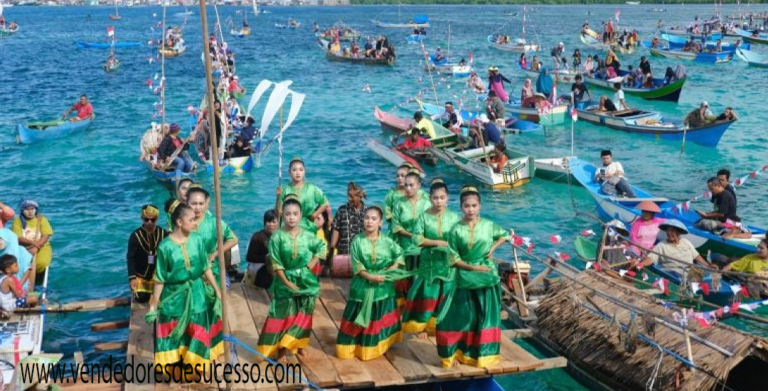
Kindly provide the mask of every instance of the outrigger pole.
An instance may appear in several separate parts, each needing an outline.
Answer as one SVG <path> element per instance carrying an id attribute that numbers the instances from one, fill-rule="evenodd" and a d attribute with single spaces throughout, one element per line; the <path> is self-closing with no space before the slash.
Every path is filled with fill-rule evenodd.
<path id="1" fill-rule="evenodd" d="M 214 185 L 215 210 L 218 254 L 221 299 L 222 305 L 222 317 L 223 329 L 225 334 L 230 334 L 228 323 L 228 313 L 226 279 L 226 270 L 223 249 L 221 210 L 220 169 L 218 154 L 218 140 L 214 137 L 210 137 L 211 141 Z M 206 4 L 206 0 L 200 0 L 200 14 L 203 48 L 207 87 L 206 90 L 206 97 L 210 132 L 216 129 L 215 124 L 216 119 L 213 111 L 214 93 L 210 50 L 207 45 L 208 41 L 208 34 Z M 231 362 L 231 349 L 225 347 L 225 363 Z M 231 348 L 231 343 L 225 341 L 225 344 L 229 344 Z"/>

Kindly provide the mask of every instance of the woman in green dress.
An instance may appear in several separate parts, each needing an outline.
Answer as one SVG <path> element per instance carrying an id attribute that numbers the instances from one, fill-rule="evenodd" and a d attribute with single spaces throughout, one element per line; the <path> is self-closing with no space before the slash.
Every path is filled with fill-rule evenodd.
<path id="1" fill-rule="evenodd" d="M 313 184 L 305 181 L 305 166 L 303 161 L 299 158 L 293 158 L 289 165 L 291 180 L 289 184 L 278 190 L 278 204 L 276 207 L 279 219 L 282 214 L 281 207 L 286 195 L 291 194 L 298 196 L 301 206 L 302 218 L 300 224 L 301 228 L 315 235 L 318 229 L 314 222 L 318 215 L 322 214 L 326 210 L 330 208 L 329 202 L 322 190 Z M 329 220 L 329 226 L 333 222 Z"/>
<path id="2" fill-rule="evenodd" d="M 396 302 L 394 283 L 388 280 L 386 275 L 403 264 L 403 251 L 395 241 L 380 232 L 384 213 L 380 207 L 372 206 L 367 208 L 364 219 L 364 231 L 355 237 L 350 246 L 350 254 L 353 272 L 347 303 L 337 338 L 337 357 L 345 359 L 357 358 L 361 360 L 372 360 L 385 354 L 391 345 L 402 340 L 400 314 Z"/>
<path id="3" fill-rule="evenodd" d="M 304 348 L 308 345 L 312 328 L 313 313 L 320 287 L 318 279 L 311 271 L 327 253 L 327 245 L 312 233 L 308 232 L 300 227 L 302 216 L 302 206 L 297 195 L 288 194 L 283 204 L 284 227 L 272 234 L 268 246 L 272 269 L 276 277 L 271 287 L 272 299 L 267 319 L 261 330 L 257 350 L 266 357 L 275 358 L 284 363 L 288 352 L 302 356 L 306 354 Z"/>
<path id="4" fill-rule="evenodd" d="M 409 291 L 403 315 L 403 332 L 410 333 L 427 333 L 434 336 L 437 310 L 444 298 L 446 291 L 450 289 L 449 267 L 450 261 L 448 244 L 446 240 L 448 234 L 452 228 L 460 219 L 458 215 L 447 208 L 449 198 L 447 185 L 439 178 L 432 181 L 430 188 L 430 194 L 431 208 L 420 215 L 415 224 L 413 230 L 415 243 L 421 248 L 420 257 L 420 267 L 427 267 L 431 270 L 429 274 L 415 277 Z"/>
<path id="5" fill-rule="evenodd" d="M 210 195 L 208 191 L 196 184 L 194 184 L 188 188 L 187 199 L 187 204 L 194 212 L 197 219 L 197 228 L 195 232 L 201 235 L 204 241 L 208 260 L 212 265 L 212 271 L 217 281 L 219 281 L 220 269 L 217 260 L 217 248 L 218 246 L 216 224 L 216 219 L 213 214 L 209 211 Z M 228 225 L 222 220 L 223 251 L 225 254 L 238 244 L 238 239 Z M 226 283 L 229 284 L 229 278 Z"/>
<path id="6" fill-rule="evenodd" d="M 420 249 L 417 243 L 414 239 L 414 230 L 416 222 L 420 215 L 430 208 L 431 204 L 429 200 L 421 197 L 421 178 L 418 171 L 414 169 L 409 171 L 405 179 L 405 196 L 396 202 L 393 211 L 393 216 L 392 223 L 394 238 L 403 250 L 405 254 L 405 265 L 407 271 L 412 271 L 419 267 L 419 257 Z M 397 294 L 398 307 L 403 307 L 413 279 L 409 278 L 398 281 L 395 287 Z"/>
<path id="7" fill-rule="evenodd" d="M 150 304 L 147 320 L 152 322 L 156 319 L 154 364 L 164 366 L 168 364 L 209 364 L 224 353 L 223 332 L 220 310 L 220 292 L 210 268 L 203 238 L 194 232 L 197 225 L 197 219 L 193 211 L 185 205 L 176 202 L 171 208 L 171 213 L 176 229 L 158 245 L 154 283 L 154 289 Z M 182 368 L 178 366 L 174 370 L 178 371 Z"/>
<path id="8" fill-rule="evenodd" d="M 396 172 L 396 187 L 389 190 L 384 199 L 384 208 L 385 218 L 387 222 L 391 222 L 394 206 L 399 200 L 405 197 L 405 178 L 408 173 L 413 167 L 408 163 L 399 166 Z"/>
<path id="9" fill-rule="evenodd" d="M 444 305 L 448 306 L 445 315 L 438 320 L 436 333 L 438 353 L 444 367 L 456 366 L 460 363 L 482 368 L 497 365 L 499 361 L 501 330 L 500 328 L 501 290 L 497 268 L 492 259 L 493 252 L 503 243 L 509 239 L 508 233 L 503 229 L 489 220 L 480 217 L 481 199 L 476 187 L 466 186 L 461 190 L 460 201 L 463 217 L 452 229 L 448 235 L 448 242 L 452 258 L 452 267 L 456 268 L 455 288 L 446 299 Z"/>

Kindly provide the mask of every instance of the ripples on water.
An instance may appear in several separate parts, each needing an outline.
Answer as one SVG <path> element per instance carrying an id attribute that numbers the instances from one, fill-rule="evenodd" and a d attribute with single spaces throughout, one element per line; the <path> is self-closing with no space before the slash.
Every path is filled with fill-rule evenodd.
<path id="1" fill-rule="evenodd" d="M 121 9 L 122 21 L 110 23 L 107 8 L 41 8 L 17 7 L 6 9 L 6 16 L 23 26 L 19 35 L 0 39 L 0 96 L 4 96 L 0 128 L 0 160 L 4 179 L 0 198 L 14 206 L 23 196 L 37 198 L 57 233 L 52 240 L 56 256 L 50 282 L 55 297 L 64 302 L 126 295 L 125 248 L 128 234 L 139 225 L 139 206 L 150 202 L 161 205 L 168 195 L 137 161 L 139 139 L 151 120 L 152 104 L 158 99 L 143 82 L 160 72 L 158 63 L 148 64 L 149 49 L 117 49 L 122 68 L 114 75 L 100 70 L 107 51 L 74 49 L 73 40 L 101 40 L 108 25 L 114 25 L 119 41 L 145 41 L 159 37 L 151 34 L 152 12 L 162 14 L 160 7 Z M 372 114 L 372 106 L 402 102 L 430 84 L 418 46 L 403 43 L 408 30 L 386 30 L 391 42 L 397 46 L 398 62 L 390 69 L 327 62 L 310 33 L 313 21 L 325 26 L 341 20 L 367 34 L 382 33 L 367 21 L 376 16 L 386 21 L 398 18 L 395 7 L 272 8 L 269 15 L 249 16 L 253 35 L 244 39 L 226 37 L 237 55 L 240 80 L 251 89 L 264 77 L 276 81 L 292 78 L 294 90 L 308 94 L 303 111 L 285 139 L 285 158 L 300 154 L 308 164 L 308 178 L 325 190 L 334 207 L 344 202 L 346 183 L 352 179 L 367 188 L 370 202 L 379 203 L 393 181 L 393 167 L 367 152 L 366 139 L 384 137 Z M 624 165 L 630 180 L 657 194 L 679 199 L 703 192 L 705 180 L 723 166 L 740 175 L 766 164 L 764 125 L 768 117 L 760 105 L 766 85 L 764 73 L 738 61 L 718 66 L 686 63 L 691 78 L 678 105 L 644 101 L 629 97 L 629 105 L 660 110 L 669 116 L 682 117 L 705 99 L 718 111 L 732 104 L 742 119 L 728 130 L 717 151 L 688 143 L 684 155 L 676 143 L 643 139 L 578 122 L 576 126 L 576 154 L 597 162 L 600 150 L 609 147 Z M 496 192 L 483 189 L 483 213 L 537 242 L 536 253 L 572 250 L 573 233 L 596 225 L 583 217 L 575 218 L 567 186 L 535 180 L 520 189 Z M 450 48 L 455 57 L 466 57 L 471 49 L 479 70 L 495 64 L 516 84 L 507 88 L 516 95 L 524 78 L 515 71 L 517 56 L 488 48 L 484 37 L 500 29 L 514 36 L 520 32 L 520 21 L 500 14 L 519 7 L 436 6 L 432 7 L 403 7 L 403 19 L 423 12 L 433 19 L 426 47 L 448 46 L 448 25 L 452 32 Z M 240 237 L 243 254 L 250 235 L 260 228 L 262 212 L 273 205 L 277 176 L 276 148 L 264 160 L 262 167 L 243 177 L 224 177 L 222 181 L 224 218 Z M 577 34 L 585 18 L 594 26 L 614 15 L 615 6 L 541 6 L 530 16 L 526 31 L 546 46 L 541 57 L 548 60 L 548 46 L 564 40 L 568 56 L 579 46 L 584 56 L 594 51 L 581 46 Z M 169 120 L 186 124 L 186 105 L 199 103 L 205 83 L 200 57 L 200 20 L 194 14 L 184 30 L 189 53 L 167 62 L 167 111 Z M 125 308 L 96 313 L 49 316 L 44 351 L 85 352 L 87 361 L 106 360 L 106 355 L 93 353 L 93 342 L 126 339 L 126 330 L 90 333 L 89 323 L 126 318 Z M 15 122 L 59 116 L 82 93 L 89 94 L 98 116 L 92 130 L 63 140 L 26 147 L 13 145 Z M 684 24 L 695 15 L 709 15 L 712 6 L 669 6 L 670 13 L 648 13 L 649 6 L 621 6 L 621 21 L 645 34 L 651 32 L 658 19 Z M 539 157 L 564 156 L 570 151 L 569 125 L 548 128 L 545 133 L 511 137 L 511 145 Z M 768 208 L 757 200 L 768 188 L 762 176 L 738 190 L 742 217 L 765 226 Z M 540 390 L 573 389 L 569 380 L 551 372 L 512 378 L 509 383 Z M 462 184 L 476 182 L 443 164 L 427 174 L 446 177 L 454 194 Z M 450 90 L 443 76 L 435 74 L 440 101 L 462 99 L 463 83 L 455 83 Z M 578 211 L 593 211 L 593 204 L 584 190 L 573 189 Z M 289 17 L 300 19 L 304 27 L 300 31 L 274 29 L 273 24 Z M 660 58 L 650 58 L 656 74 L 672 63 Z M 230 16 L 239 24 L 236 8 L 221 8 L 222 20 Z M 622 65 L 637 63 L 642 52 L 621 57 Z M 564 241 L 553 247 L 546 238 L 557 233 Z M 169 23 L 183 23 L 173 9 L 168 12 Z M 208 186 L 213 179 L 205 173 L 199 179 Z M 501 248 L 498 256 L 509 257 L 509 248 Z M 372 93 L 361 91 L 367 83 Z M 434 99 L 431 89 L 424 99 Z M 458 210 L 456 196 L 451 205 Z"/>

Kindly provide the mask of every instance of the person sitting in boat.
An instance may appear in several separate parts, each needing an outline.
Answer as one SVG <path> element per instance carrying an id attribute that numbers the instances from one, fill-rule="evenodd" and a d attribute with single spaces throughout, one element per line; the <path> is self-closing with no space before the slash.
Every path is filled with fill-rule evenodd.
<path id="1" fill-rule="evenodd" d="M 495 91 L 489 91 L 488 96 L 485 102 L 486 109 L 486 113 L 491 120 L 495 122 L 500 119 L 504 120 L 505 116 L 505 110 L 504 103 L 496 95 Z"/>
<path id="2" fill-rule="evenodd" d="M 697 128 L 701 127 L 705 125 L 709 122 L 707 118 L 709 110 L 709 106 L 708 102 L 704 101 L 698 108 L 691 111 L 686 117 L 683 124 L 689 126 L 689 128 Z"/>
<path id="3" fill-rule="evenodd" d="M 655 35 L 651 41 L 651 48 L 660 48 L 662 45 L 660 40 L 659 37 L 656 36 Z"/>
<path id="4" fill-rule="evenodd" d="M 372 38 L 368 37 L 366 44 L 364 46 L 364 53 L 365 57 L 372 57 L 373 55 L 373 49 L 374 47 Z"/>
<path id="5" fill-rule="evenodd" d="M 587 101 L 591 101 L 592 99 L 591 94 L 588 89 L 586 85 L 582 81 L 583 79 L 581 75 L 575 75 L 575 81 L 571 87 L 572 96 L 575 103 Z M 585 101 L 585 93 L 588 98 Z"/>
<path id="6" fill-rule="evenodd" d="M 607 230 L 604 240 L 598 243 L 597 253 L 600 254 L 602 251 L 602 258 L 597 261 L 604 267 L 613 269 L 618 268 L 626 268 L 627 260 L 636 258 L 630 248 L 630 246 L 626 238 L 630 235 L 624 223 L 618 220 L 612 220 L 605 224 L 604 230 Z"/>
<path id="7" fill-rule="evenodd" d="M 438 63 L 446 59 L 444 57 L 440 47 L 437 47 L 437 48 L 434 54 L 433 55 L 433 62 Z"/>
<path id="8" fill-rule="evenodd" d="M 718 53 L 723 51 L 722 44 L 722 40 L 720 39 L 718 39 L 715 44 L 714 49 L 713 47 L 713 52 Z"/>
<path id="9" fill-rule="evenodd" d="M 445 110 L 441 113 L 433 116 L 431 120 L 435 120 L 439 119 L 442 120 L 442 126 L 452 131 L 457 134 L 461 132 L 462 119 L 458 112 L 456 112 L 454 108 L 453 103 L 449 101 L 445 103 Z"/>
<path id="10" fill-rule="evenodd" d="M 634 69 L 633 65 L 629 65 L 627 74 L 623 78 L 624 83 L 626 87 L 633 88 L 635 87 L 637 83 L 642 81 L 642 75 L 638 75 L 639 69 L 637 70 Z"/>
<path id="11" fill-rule="evenodd" d="M 167 167 L 174 164 L 177 177 L 181 177 L 185 173 L 192 172 L 194 168 L 194 163 L 186 150 L 189 148 L 189 144 L 184 142 L 178 137 L 181 129 L 178 124 L 172 123 L 169 129 L 169 133 L 162 140 L 158 149 L 158 156 L 161 163 L 158 165 L 162 167 Z M 181 150 L 173 160 L 170 159 L 180 147 Z"/>
<path id="12" fill-rule="evenodd" d="M 470 73 L 470 77 L 467 80 L 467 86 L 472 89 L 475 93 L 480 94 L 486 92 L 486 87 L 483 81 L 479 77 L 476 71 L 472 70 Z"/>
<path id="13" fill-rule="evenodd" d="M 494 151 L 490 158 L 489 164 L 493 170 L 497 173 L 501 173 L 502 170 L 508 162 L 508 158 L 506 154 L 506 142 L 502 142 L 494 145 Z"/>
<path id="14" fill-rule="evenodd" d="M 501 132 L 494 122 L 491 121 L 486 114 L 480 114 L 478 118 L 479 125 L 471 125 L 471 134 L 470 134 L 473 139 L 473 145 L 478 148 L 492 144 L 496 144 L 504 142 L 501 133 Z"/>
<path id="15" fill-rule="evenodd" d="M 609 68 L 613 68 L 614 72 L 618 74 L 620 70 L 620 63 L 617 56 L 613 50 L 609 50 L 605 60 L 605 66 Z"/>
<path id="16" fill-rule="evenodd" d="M 712 199 L 714 206 L 714 211 L 710 212 L 695 211 L 701 219 L 694 224 L 697 228 L 713 232 L 717 232 L 723 229 L 728 220 L 734 221 L 738 219 L 737 212 L 737 204 L 735 196 L 725 188 L 719 178 L 713 177 L 707 181 L 708 190 L 713 194 Z"/>
<path id="17" fill-rule="evenodd" d="M 729 106 L 730 107 L 726 107 L 724 112 L 717 117 L 715 121 L 734 121 L 738 120 L 738 118 L 734 110 Z"/>
<path id="18" fill-rule="evenodd" d="M 522 88 L 521 89 L 521 97 L 520 99 L 521 105 L 525 106 L 526 102 L 535 95 L 535 91 L 534 91 L 531 79 L 526 79 Z M 535 102 L 534 105 L 535 107 Z"/>
<path id="19" fill-rule="evenodd" d="M 756 252 L 745 256 L 740 259 L 729 264 L 722 268 L 722 271 L 731 271 L 752 274 L 762 277 L 768 277 L 768 240 L 762 238 L 756 247 Z M 766 287 L 766 281 L 761 281 L 762 287 L 764 290 Z"/>
<path id="20" fill-rule="evenodd" d="M 618 162 L 613 161 L 612 152 L 609 150 L 601 150 L 601 158 L 603 166 L 597 169 L 595 175 L 595 181 L 601 184 L 601 193 L 608 195 L 622 195 L 631 198 L 637 198 L 628 180 L 624 176 L 623 166 Z"/>
<path id="21" fill-rule="evenodd" d="M 355 41 L 353 41 L 351 45 L 351 50 L 350 48 L 351 54 L 351 56 L 355 58 L 359 58 L 360 56 L 360 49 L 358 43 Z"/>
<path id="22" fill-rule="evenodd" d="M 290 19 L 289 24 L 290 26 L 294 27 L 298 26 L 298 21 L 294 19 Z"/>
<path id="23" fill-rule="evenodd" d="M 227 149 L 227 157 L 230 158 L 247 157 L 252 153 L 252 149 L 250 143 L 245 141 L 241 136 L 237 136 Z"/>
<path id="24" fill-rule="evenodd" d="M 525 53 L 521 53 L 521 54 L 518 61 L 518 65 L 519 65 L 521 69 L 527 70 L 529 66 L 528 63 Z"/>
<path id="25" fill-rule="evenodd" d="M 418 31 L 418 34 L 424 36 L 428 35 L 425 27 L 420 27 Z"/>
<path id="26" fill-rule="evenodd" d="M 115 67 L 117 63 L 117 61 L 114 55 L 115 54 L 110 54 L 107 59 L 106 63 L 106 67 L 107 69 L 111 69 Z"/>
<path id="27" fill-rule="evenodd" d="M 698 253 L 692 243 L 681 236 L 689 232 L 683 223 L 675 219 L 669 219 L 659 226 L 660 229 L 666 232 L 667 239 L 654 246 L 651 253 L 640 262 L 630 262 L 631 268 L 641 265 L 645 267 L 653 264 L 667 272 L 682 278 L 689 268 L 696 263 L 711 269 L 717 269 L 717 266 L 709 263 Z"/>
<path id="28" fill-rule="evenodd" d="M 534 55 L 531 62 L 530 66 L 530 70 L 532 71 L 539 72 L 541 68 L 542 65 L 537 56 L 538 55 Z"/>
<path id="29" fill-rule="evenodd" d="M 350 49 L 345 47 L 342 52 L 342 56 L 345 57 L 351 57 L 352 55 Z"/>
<path id="30" fill-rule="evenodd" d="M 397 146 L 397 149 L 401 151 L 416 150 L 424 149 L 434 146 L 430 141 L 423 137 L 421 137 L 422 133 L 421 129 L 417 128 L 413 128 L 410 132 L 408 138 L 404 142 Z"/>
<path id="31" fill-rule="evenodd" d="M 595 63 L 592 58 L 593 57 L 587 56 L 583 68 L 585 74 L 590 77 L 594 77 Z"/>
<path id="32" fill-rule="evenodd" d="M 413 126 L 409 130 L 417 129 L 419 130 L 430 139 L 434 139 L 437 137 L 432 121 L 428 119 L 423 117 L 421 111 L 417 111 L 414 115 L 413 118 L 415 122 Z"/>
<path id="33" fill-rule="evenodd" d="M 90 119 L 93 117 L 93 108 L 91 104 L 88 100 L 86 95 L 84 94 L 80 96 L 79 101 L 75 104 L 63 114 L 62 119 L 66 119 L 71 112 L 77 111 L 77 115 L 69 119 L 70 122 L 77 122 Z"/>
<path id="34" fill-rule="evenodd" d="M 552 92 L 553 87 L 554 83 L 553 79 L 549 72 L 549 68 L 543 68 L 540 73 L 537 79 L 535 92 L 542 94 L 546 97 L 549 98 Z"/>
<path id="35" fill-rule="evenodd" d="M 24 276 L 20 281 L 16 276 L 20 270 L 19 263 L 16 257 L 10 254 L 5 254 L 0 257 L 0 270 L 3 274 L 0 278 L 0 308 L 5 311 L 12 313 L 16 308 L 25 308 L 37 306 L 38 301 L 36 296 L 28 296 L 27 292 L 24 290 L 23 285 L 30 276 L 31 270 L 24 271 Z"/>
<path id="36" fill-rule="evenodd" d="M 572 63 L 574 68 L 578 69 L 581 65 L 581 54 L 579 49 L 577 47 L 574 52 L 572 57 L 573 59 Z"/>
<path id="37" fill-rule="evenodd" d="M 621 87 L 621 83 L 617 82 L 618 83 L 614 83 L 614 94 L 613 99 L 609 99 L 607 96 L 603 95 L 600 100 L 599 109 L 602 112 L 611 112 L 629 110 L 624 99 L 624 93 Z"/>
<path id="38" fill-rule="evenodd" d="M 665 220 L 656 216 L 661 211 L 657 204 L 651 201 L 645 200 L 634 208 L 641 211 L 641 215 L 632 222 L 629 233 L 629 237 L 632 242 L 638 244 L 632 246 L 634 253 L 638 255 L 643 254 L 644 250 L 652 248 L 656 243 L 658 234 L 660 231 L 660 226 Z"/>
<path id="39" fill-rule="evenodd" d="M 314 22 L 313 25 L 313 32 L 315 32 L 315 33 L 319 31 L 320 30 L 319 26 L 317 22 Z"/>

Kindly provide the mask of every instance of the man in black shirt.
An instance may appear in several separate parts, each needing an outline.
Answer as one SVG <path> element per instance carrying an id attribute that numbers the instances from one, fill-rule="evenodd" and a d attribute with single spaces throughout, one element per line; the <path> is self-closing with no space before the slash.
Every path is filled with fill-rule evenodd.
<path id="1" fill-rule="evenodd" d="M 729 220 L 738 219 L 737 215 L 736 200 L 734 196 L 730 192 L 725 190 L 725 188 L 717 177 L 712 177 L 707 182 L 709 189 L 713 194 L 713 202 L 716 210 L 709 212 L 704 212 L 696 211 L 701 218 L 695 225 L 698 228 L 713 232 L 717 231 L 723 228 L 722 224 Z"/>
<path id="2" fill-rule="evenodd" d="M 648 75 L 652 73 L 651 68 L 651 66 L 649 62 L 644 55 L 643 57 L 642 55 L 639 65 L 639 67 L 643 75 L 647 77 Z"/>
<path id="3" fill-rule="evenodd" d="M 163 229 L 157 226 L 157 222 L 159 215 L 159 210 L 153 205 L 144 205 L 141 210 L 142 226 L 132 232 L 128 242 L 127 257 L 127 266 L 130 288 L 132 292 L 132 296 L 135 301 L 142 303 L 148 302 L 153 292 L 153 285 L 152 281 L 156 265 L 156 261 L 157 249 L 161 241 L 167 236 L 167 232 Z"/>
<path id="4" fill-rule="evenodd" d="M 717 172 L 717 177 L 724 189 L 732 194 L 734 199 L 737 206 L 737 197 L 736 193 L 735 188 L 730 182 L 730 176 L 731 174 L 729 170 L 725 169 L 722 169 Z M 710 202 L 715 202 L 714 194 Z"/>
<path id="5" fill-rule="evenodd" d="M 579 102 L 583 100 L 585 92 L 589 97 L 588 101 L 592 99 L 591 95 L 589 92 L 587 87 L 582 82 L 582 75 L 576 75 L 574 85 L 573 83 L 571 89 L 574 98 L 574 102 Z"/>

